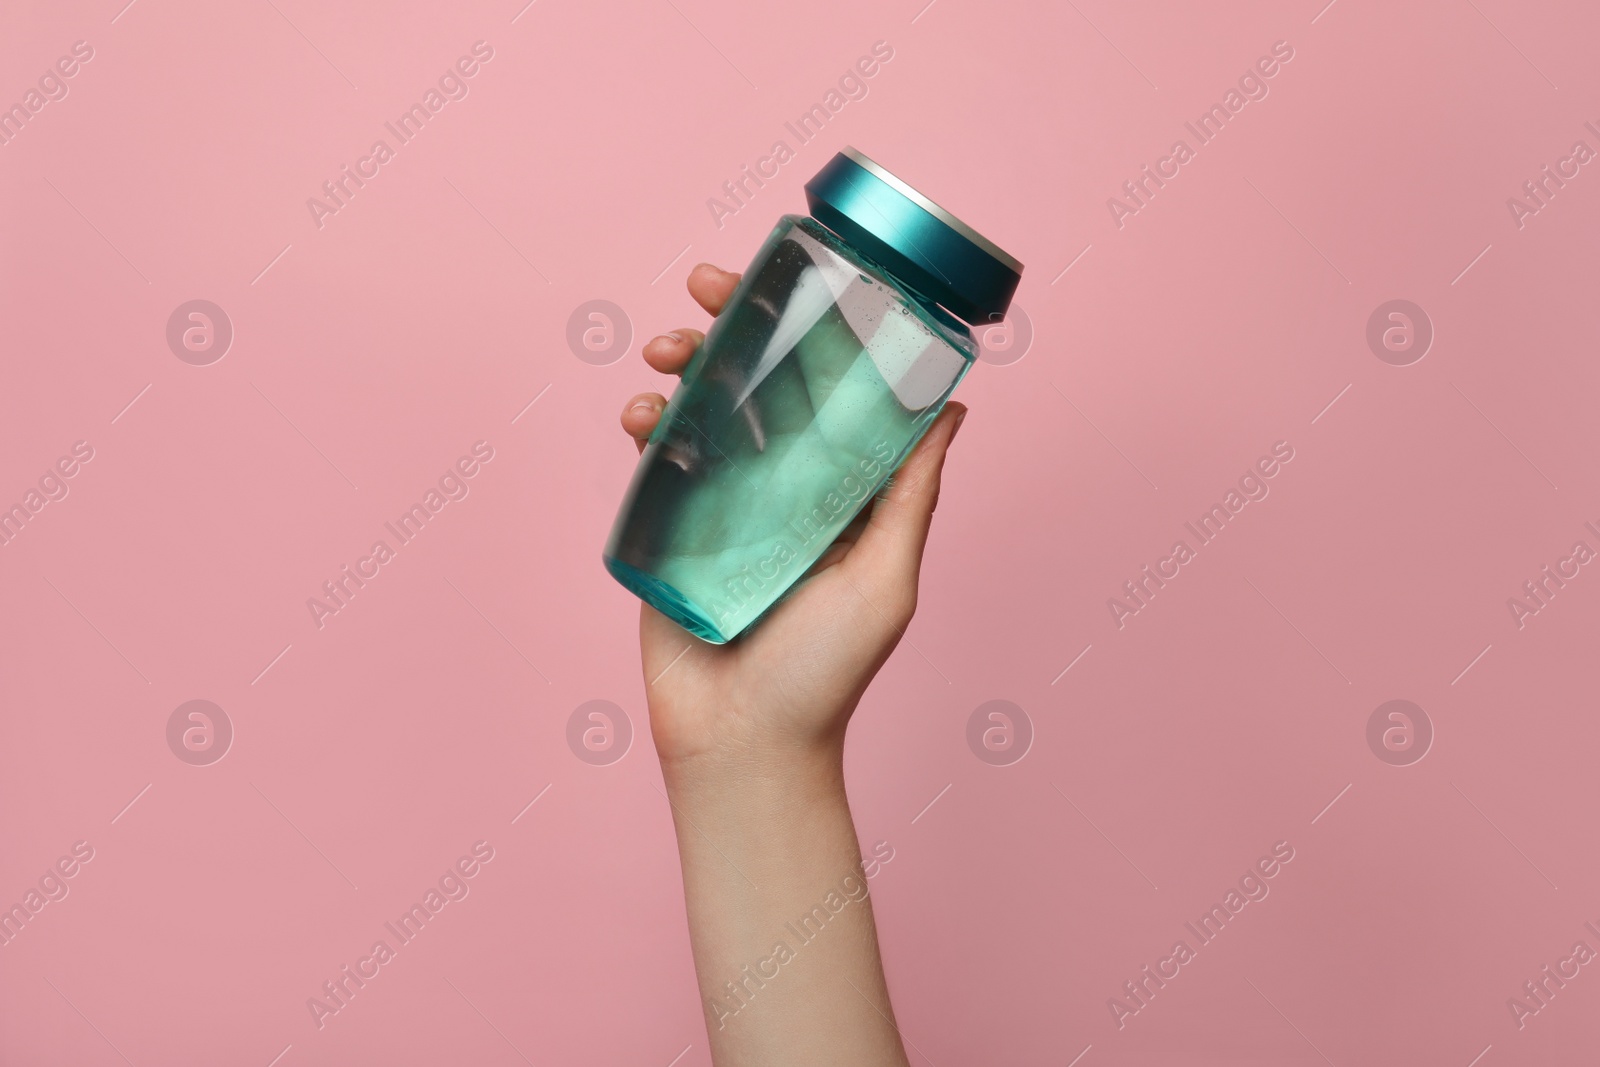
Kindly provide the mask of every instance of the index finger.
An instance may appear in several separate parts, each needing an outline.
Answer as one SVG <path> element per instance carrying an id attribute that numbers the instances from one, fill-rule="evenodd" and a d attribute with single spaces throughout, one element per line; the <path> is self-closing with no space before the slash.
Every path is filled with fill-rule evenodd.
<path id="1" fill-rule="evenodd" d="M 714 316 L 720 313 L 742 277 L 739 273 L 726 271 L 707 263 L 700 263 L 691 270 L 687 283 L 689 293 L 706 311 Z"/>

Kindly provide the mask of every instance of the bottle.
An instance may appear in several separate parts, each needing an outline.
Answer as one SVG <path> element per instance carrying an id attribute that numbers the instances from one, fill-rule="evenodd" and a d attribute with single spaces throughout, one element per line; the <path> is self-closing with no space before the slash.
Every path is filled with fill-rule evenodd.
<path id="1" fill-rule="evenodd" d="M 847 147 L 804 186 L 811 215 L 785 215 L 771 232 L 686 369 L 642 455 L 603 552 L 604 565 L 621 584 L 695 635 L 718 645 L 740 634 L 786 593 L 876 494 L 912 449 L 979 355 L 969 325 L 1001 321 L 1019 282 L 1022 264 L 869 158 Z"/>

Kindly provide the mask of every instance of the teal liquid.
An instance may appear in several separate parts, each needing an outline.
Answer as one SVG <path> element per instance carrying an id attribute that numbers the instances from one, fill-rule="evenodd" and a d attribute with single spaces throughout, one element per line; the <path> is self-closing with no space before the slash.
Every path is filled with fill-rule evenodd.
<path id="1" fill-rule="evenodd" d="M 723 643 L 747 628 L 786 593 L 881 488 L 928 427 L 969 366 L 977 350 L 963 327 L 945 323 L 897 288 L 873 277 L 829 234 L 811 221 L 791 218 L 780 224 L 695 357 L 643 455 L 604 556 L 606 567 L 622 584 L 704 640 Z"/>

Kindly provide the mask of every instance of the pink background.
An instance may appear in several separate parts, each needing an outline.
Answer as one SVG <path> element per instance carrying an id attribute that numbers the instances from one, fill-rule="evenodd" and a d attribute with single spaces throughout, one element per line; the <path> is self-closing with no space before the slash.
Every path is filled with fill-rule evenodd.
<path id="1" fill-rule="evenodd" d="M 0 1060 L 7 1064 L 707 1064 L 669 813 L 648 739 L 631 598 L 602 572 L 600 547 L 635 458 L 615 418 L 632 392 L 665 386 L 636 356 L 654 332 L 704 321 L 682 284 L 699 259 L 739 268 L 836 148 L 852 143 L 924 190 L 1028 264 L 1017 299 L 1036 335 L 1020 361 L 979 365 L 959 393 L 972 411 L 951 458 L 914 627 L 862 703 L 847 764 L 861 838 L 895 850 L 872 884 L 896 1008 L 916 1063 L 1576 1065 L 1600 1042 L 1600 967 L 1586 967 L 1520 1029 L 1506 1003 L 1600 924 L 1594 761 L 1600 568 L 1586 567 L 1519 629 L 1506 601 L 1600 525 L 1594 405 L 1600 175 L 1588 165 L 1520 228 L 1505 202 L 1600 124 L 1595 14 L 1580 2 L 1124 4 L 725 3 L 721 0 L 347 5 L 291 0 L 10 3 L 0 15 L 0 103 L 16 102 L 79 39 L 95 54 L 0 152 L 3 240 L 0 504 L 10 508 L 80 439 L 95 455 L 0 553 L 1 905 L 17 903 L 77 840 L 95 855 L 0 953 Z M 496 852 L 456 901 L 319 1030 L 305 1004 L 480 839 Z M 1106 603 L 1279 440 L 1295 455 L 1219 537 L 1119 630 Z M 1279 840 L 1295 849 L 1270 888 L 1120 1029 L 1107 1004 Z M 495 458 L 321 630 L 305 604 L 480 439 Z M 480 39 L 494 58 L 320 230 L 305 204 Z M 1255 100 L 1120 229 L 1106 205 L 1279 40 L 1294 51 Z M 1367 347 L 1367 318 L 1392 298 L 1420 304 L 1437 335 L 1419 363 L 1390 366 Z M 610 766 L 581 763 L 565 743 L 568 715 L 595 698 L 625 709 L 636 743 Z M 1425 760 L 1395 767 L 1367 746 L 1367 718 L 1392 698 L 1419 704 L 1436 732 Z M 220 362 L 190 366 L 167 347 L 167 318 L 192 298 L 224 308 L 236 335 Z M 222 761 L 193 767 L 167 747 L 168 717 L 195 698 L 224 708 L 236 734 Z M 996 698 L 1019 704 L 1036 734 L 1023 760 L 993 767 L 967 747 L 968 716 Z M 600 298 L 626 310 L 633 343 L 609 366 L 579 360 L 565 339 L 573 309 Z M 784 130 L 881 39 L 894 54 L 808 146 Z M 797 156 L 719 230 L 706 201 L 781 138 Z"/>

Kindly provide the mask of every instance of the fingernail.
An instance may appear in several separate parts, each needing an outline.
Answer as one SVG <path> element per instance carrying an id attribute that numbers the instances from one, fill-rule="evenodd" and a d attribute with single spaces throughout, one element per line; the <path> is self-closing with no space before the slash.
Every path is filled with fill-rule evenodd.
<path id="1" fill-rule="evenodd" d="M 629 411 L 633 413 L 653 412 L 655 408 L 653 401 L 646 400 L 642 400 L 633 404 Z"/>
<path id="2" fill-rule="evenodd" d="M 967 413 L 967 409 L 963 409 L 957 413 L 953 427 L 952 427 L 950 439 L 953 441 L 954 437 L 959 431 Z"/>
<path id="3" fill-rule="evenodd" d="M 685 339 L 683 335 L 677 331 L 672 331 L 662 335 L 667 338 L 680 345 Z"/>

